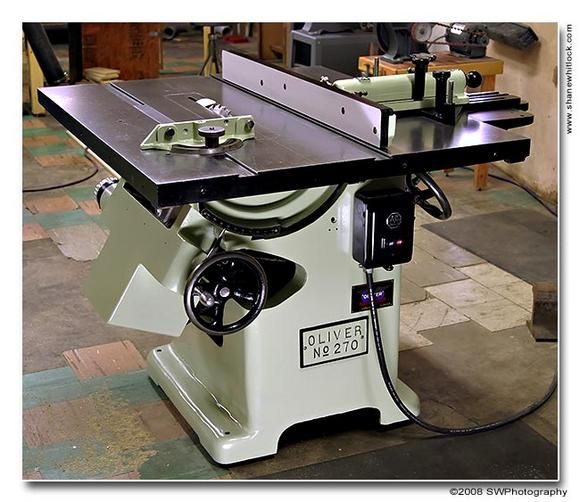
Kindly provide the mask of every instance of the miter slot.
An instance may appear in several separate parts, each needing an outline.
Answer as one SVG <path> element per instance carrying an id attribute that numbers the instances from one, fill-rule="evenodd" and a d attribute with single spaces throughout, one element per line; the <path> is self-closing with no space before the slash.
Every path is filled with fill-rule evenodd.
<path id="1" fill-rule="evenodd" d="M 258 61 L 248 56 L 228 51 L 222 51 L 223 68 L 222 76 L 224 80 L 308 117 L 334 129 L 381 149 L 386 149 L 394 135 L 395 117 L 390 108 L 309 79 L 285 69 L 276 68 Z"/>
<path id="2" fill-rule="evenodd" d="M 162 123 L 171 120 L 165 115 L 154 108 L 148 105 L 136 97 L 114 84 L 109 84 L 102 87 L 114 94 L 122 100 L 133 106 L 145 115 L 154 120 Z"/>

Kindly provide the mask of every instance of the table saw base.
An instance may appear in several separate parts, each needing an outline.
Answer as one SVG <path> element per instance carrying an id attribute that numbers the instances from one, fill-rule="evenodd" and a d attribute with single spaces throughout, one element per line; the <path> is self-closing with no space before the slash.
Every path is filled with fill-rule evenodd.
<path id="1" fill-rule="evenodd" d="M 172 403 L 195 432 L 204 448 L 217 463 L 226 465 L 276 454 L 278 450 L 278 443 L 282 433 L 292 425 L 306 421 L 365 408 L 377 408 L 380 413 L 380 425 L 386 425 L 407 420 L 391 402 L 381 404 L 372 402 L 354 404 L 336 403 L 334 410 L 311 416 L 305 416 L 303 411 L 291 406 L 277 411 L 285 415 L 285 421 L 278 423 L 261 424 L 258 430 L 250 426 L 232 415 L 208 389 L 205 383 L 197 378 L 172 345 L 168 344 L 154 349 L 147 358 L 148 370 L 151 379 L 165 392 Z M 418 398 L 412 390 L 398 379 L 396 385 L 398 393 L 409 408 L 415 413 L 419 412 Z"/>
<path id="2" fill-rule="evenodd" d="M 165 392 L 199 437 L 201 443 L 215 461 L 221 464 L 230 464 L 276 453 L 280 435 L 294 424 L 364 408 L 379 409 L 380 423 L 385 425 L 407 420 L 387 392 L 378 367 L 372 331 L 367 311 L 352 311 L 352 286 L 364 284 L 364 273 L 352 257 L 351 244 L 353 197 L 359 186 L 349 186 L 324 216 L 298 232 L 274 239 L 244 240 L 243 244 L 261 252 L 283 257 L 298 264 L 293 287 L 284 295 L 286 299 L 279 304 L 264 309 L 255 321 L 238 333 L 222 337 L 222 346 L 190 323 L 172 343 L 153 350 L 148 358 L 149 374 Z M 378 310 L 389 371 L 394 376 L 398 374 L 401 266 L 397 265 L 391 271 L 375 269 L 375 280 L 392 284 L 389 302 Z M 312 336 L 333 336 L 341 329 L 346 336 L 346 326 L 360 323 L 361 333 L 352 328 L 350 341 L 357 339 L 360 348 L 355 354 L 348 351 L 335 355 L 336 343 L 328 344 L 332 354 L 315 356 L 308 346 Z M 415 413 L 419 413 L 419 400 L 413 392 L 399 380 L 398 391 L 408 407 Z"/>

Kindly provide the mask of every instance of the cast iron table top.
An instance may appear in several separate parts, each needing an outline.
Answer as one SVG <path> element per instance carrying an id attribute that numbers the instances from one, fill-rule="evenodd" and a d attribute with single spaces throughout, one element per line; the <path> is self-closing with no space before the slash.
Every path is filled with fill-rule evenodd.
<path id="1" fill-rule="evenodd" d="M 45 88 L 39 90 L 40 101 L 46 109 L 92 151 L 110 166 L 156 208 L 205 201 L 344 183 L 354 183 L 370 179 L 401 175 L 413 170 L 433 170 L 500 160 L 521 161 L 529 154 L 530 143 L 528 139 L 472 118 L 467 113 L 456 126 L 445 125 L 423 116 L 398 117 L 395 137 L 388 151 L 381 151 L 240 89 L 217 78 L 185 76 L 173 78 L 132 81 L 101 85 L 91 84 Z M 256 124 L 254 140 L 247 140 L 241 148 L 220 157 L 214 157 L 140 149 L 139 145 L 156 124 L 216 117 L 194 101 L 207 96 L 230 109 L 234 115 L 252 115 Z"/>

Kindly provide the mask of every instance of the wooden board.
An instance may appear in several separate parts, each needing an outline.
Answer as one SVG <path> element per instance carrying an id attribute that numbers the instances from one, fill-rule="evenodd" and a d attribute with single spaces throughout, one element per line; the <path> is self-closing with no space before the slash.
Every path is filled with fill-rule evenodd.
<path id="1" fill-rule="evenodd" d="M 466 72 L 473 71 L 478 71 L 482 76 L 495 75 L 503 73 L 503 61 L 495 58 L 487 57 L 472 59 L 468 59 L 454 56 L 449 53 L 437 53 L 437 59 L 429 65 L 428 71 L 451 69 L 461 69 Z M 380 59 L 379 71 L 380 75 L 391 75 L 407 73 L 409 68 L 414 66 L 411 62 L 399 63 L 391 63 Z M 361 56 L 359 59 L 359 71 L 363 71 L 370 75 L 373 73 L 373 68 L 375 56 Z"/>
<path id="2" fill-rule="evenodd" d="M 143 358 L 131 341 L 125 340 L 119 342 L 115 342 L 97 346 L 68 350 L 62 354 L 76 375 L 79 380 L 83 380 L 93 378 L 140 370 L 146 368 L 146 364 Z"/>
<path id="3" fill-rule="evenodd" d="M 161 25 L 156 23 L 83 23 L 82 28 L 83 62 L 83 68 L 102 67 L 120 70 L 120 79 L 129 80 L 155 78 L 159 76 L 161 52 L 161 40 L 159 36 Z"/>
<path id="4" fill-rule="evenodd" d="M 26 84 L 22 95 L 28 97 L 28 101 L 30 102 L 31 112 L 34 115 L 45 115 L 46 111 L 38 101 L 37 89 L 44 86 L 44 77 L 37 60 L 29 44 L 26 41 L 25 46 L 26 69 L 23 81 Z"/>
<path id="5" fill-rule="evenodd" d="M 284 64 L 287 64 L 287 42 L 288 34 L 291 28 L 289 23 L 258 23 L 259 41 L 259 58 L 263 60 L 282 60 Z"/>

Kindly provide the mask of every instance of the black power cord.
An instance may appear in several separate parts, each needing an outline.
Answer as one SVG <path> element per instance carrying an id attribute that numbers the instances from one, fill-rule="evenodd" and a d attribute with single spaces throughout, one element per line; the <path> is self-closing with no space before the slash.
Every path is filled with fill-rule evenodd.
<path id="1" fill-rule="evenodd" d="M 452 428 L 438 426 L 425 421 L 415 415 L 408 409 L 399 396 L 390 377 L 386 363 L 376 306 L 374 300 L 374 291 L 373 274 L 372 269 L 365 271 L 370 300 L 370 310 L 372 326 L 379 365 L 384 382 L 389 393 L 396 405 L 400 410 L 409 420 L 430 431 L 440 434 L 458 436 L 467 435 L 494 430 L 514 422 L 530 414 L 538 409 L 547 402 L 554 392 L 557 386 L 557 375 L 555 374 L 547 392 L 542 398 L 515 414 L 509 417 L 486 424 L 470 427 L 460 428 L 450 427 Z"/>
<path id="2" fill-rule="evenodd" d="M 558 217 L 557 212 L 553 209 L 538 196 L 535 192 L 514 180 L 509 178 L 507 178 L 489 173 L 488 176 L 495 179 L 508 183 L 517 187 L 523 190 L 529 194 L 533 198 L 538 202 L 551 214 L 556 217 Z M 473 172 L 472 168 L 464 166 L 459 166 L 463 169 Z"/>
<path id="3" fill-rule="evenodd" d="M 88 175 L 79 179 L 69 182 L 61 184 L 50 186 L 45 187 L 23 188 L 22 193 L 29 193 L 49 191 L 76 185 L 86 181 L 96 175 L 99 171 L 99 165 L 89 156 L 85 154 L 85 157 L 93 164 L 94 168 Z"/>

